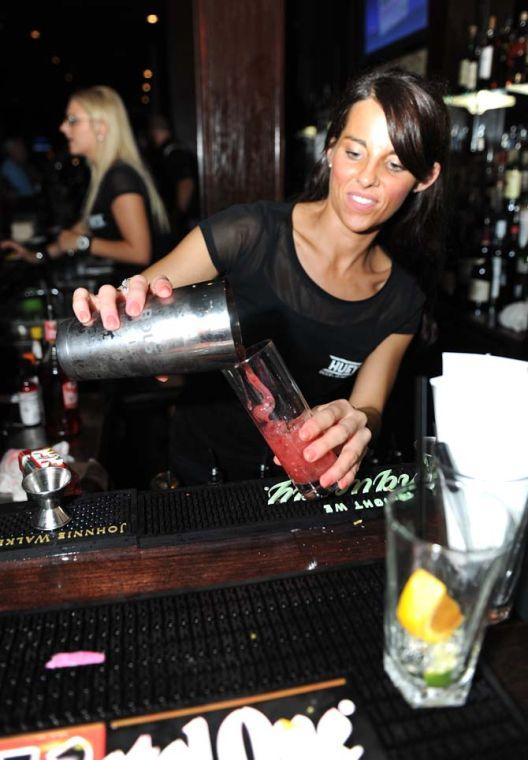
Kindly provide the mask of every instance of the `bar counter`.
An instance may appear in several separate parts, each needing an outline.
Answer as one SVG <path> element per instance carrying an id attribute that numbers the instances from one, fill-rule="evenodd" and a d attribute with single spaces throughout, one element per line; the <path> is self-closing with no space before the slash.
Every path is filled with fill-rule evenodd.
<path id="1" fill-rule="evenodd" d="M 101 534 L 101 541 L 111 539 L 117 543 L 97 547 L 97 536 L 68 545 L 68 526 L 64 527 L 65 543 L 60 548 L 39 547 L 44 553 L 34 557 L 24 549 L 20 559 L 14 558 L 16 551 L 1 552 L 2 591 L 0 595 L 1 623 L 3 618 L 38 619 L 37 611 L 70 610 L 86 616 L 100 605 L 121 604 L 133 601 L 140 605 L 175 592 L 190 592 L 193 605 L 201 589 L 232 589 L 234 594 L 245 588 L 260 590 L 261 583 L 303 584 L 303 579 L 325 579 L 334 568 L 366 579 L 382 577 L 385 546 L 382 500 L 385 492 L 376 488 L 413 475 L 407 466 L 383 469 L 379 475 L 364 476 L 360 490 L 307 506 L 274 480 L 183 489 L 165 494 L 122 492 L 84 496 L 71 506 L 73 512 L 83 510 L 89 500 L 99 500 L 103 507 L 113 496 L 128 508 L 129 534 Z M 506 700 L 513 698 L 518 722 L 528 724 L 528 623 L 515 618 L 488 630 L 482 659 Z M 385 745 L 383 750 L 365 754 L 365 758 L 424 757 L 425 747 L 406 739 L 406 756 Z M 274 695 L 273 681 L 264 680 L 253 687 L 242 688 L 242 692 L 256 692 L 255 696 L 225 704 L 254 704 L 263 698 L 258 692 Z M 260 514 L 248 511 L 248 523 L 244 524 L 244 504 L 260 493 Z M 318 686 L 314 678 L 312 698 L 316 690 L 334 686 L 343 697 L 343 682 L 331 679 Z M 427 713 L 456 716 L 457 710 L 410 711 L 425 724 Z M 172 517 L 184 508 L 185 531 L 176 534 Z M 217 505 L 226 506 L 229 524 L 220 525 L 213 513 Z M 481 758 L 523 757 L 504 745 L 504 753 L 481 754 Z M 193 508 L 204 499 L 205 524 L 198 514 L 193 524 Z M 440 747 L 435 757 L 473 757 L 469 754 L 442 754 Z M 397 713 L 410 710 L 398 696 Z M 154 703 L 145 712 L 159 713 L 160 704 Z M 0 518 L 10 510 L 10 505 L 0 505 Z M 158 518 L 163 524 L 158 534 L 152 527 Z M 479 683 L 474 692 L 481 694 L 484 687 Z M 131 619 L 140 620 L 139 607 Z M 126 720 L 111 725 L 124 727 Z M 202 713 L 210 708 L 201 704 Z M 136 716 L 131 722 L 145 720 Z M 94 719 L 86 713 L 86 722 Z M 179 710 L 169 713 L 176 718 Z"/>

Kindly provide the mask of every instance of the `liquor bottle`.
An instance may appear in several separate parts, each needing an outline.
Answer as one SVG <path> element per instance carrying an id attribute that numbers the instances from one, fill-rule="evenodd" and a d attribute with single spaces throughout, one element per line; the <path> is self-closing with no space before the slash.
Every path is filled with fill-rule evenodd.
<path id="1" fill-rule="evenodd" d="M 481 263 L 483 259 L 489 255 L 489 247 L 491 243 L 491 216 L 484 217 L 483 223 L 475 222 L 475 229 L 480 229 L 480 235 L 476 242 L 468 236 L 466 241 L 462 242 L 459 250 L 459 254 L 456 261 L 455 290 L 455 297 L 462 307 L 468 305 L 469 301 L 469 290 L 472 271 L 476 264 Z"/>
<path id="2" fill-rule="evenodd" d="M 522 11 L 519 17 L 519 21 L 513 37 L 508 48 L 508 70 L 507 84 L 517 84 L 526 82 L 526 56 L 528 48 L 528 11 Z"/>
<path id="3" fill-rule="evenodd" d="M 489 305 L 494 308 L 498 305 L 504 280 L 505 262 L 505 257 L 504 246 L 507 229 L 506 220 L 500 219 L 496 222 L 494 238 L 491 251 L 491 274 L 489 298 Z"/>
<path id="4" fill-rule="evenodd" d="M 514 301 L 514 287 L 516 270 L 519 254 L 519 230 L 520 228 L 518 224 L 512 224 L 509 230 L 503 249 L 503 266 L 501 276 L 501 288 L 499 296 L 499 303 L 502 307 Z"/>
<path id="5" fill-rule="evenodd" d="M 513 301 L 517 301 L 528 300 L 528 208 L 521 209 L 520 215 L 519 238 L 519 243 L 513 279 L 512 294 Z"/>
<path id="6" fill-rule="evenodd" d="M 496 16 L 492 15 L 489 18 L 488 27 L 483 32 L 480 43 L 480 53 L 478 65 L 478 89 L 484 89 L 489 88 L 496 70 Z"/>
<path id="7" fill-rule="evenodd" d="M 18 393 L 18 397 L 20 417 L 22 425 L 30 427 L 42 424 L 40 389 L 34 377 L 34 365 L 28 358 L 24 358 L 21 367 L 21 380 Z"/>
<path id="8" fill-rule="evenodd" d="M 479 256 L 476 260 L 472 268 L 469 276 L 467 297 L 470 308 L 477 317 L 486 313 L 489 307 L 491 283 L 491 242 L 489 236 L 489 231 L 485 228 L 481 241 L 479 249 Z"/>
<path id="9" fill-rule="evenodd" d="M 523 162 L 521 168 L 521 191 L 519 201 L 520 213 L 524 208 L 528 208 L 528 154 L 523 152 Z"/>
<path id="10" fill-rule="evenodd" d="M 55 342 L 56 338 L 56 324 L 51 303 L 48 302 L 47 307 L 48 317 L 44 324 L 45 337 L 48 347 L 40 368 L 40 380 L 42 388 L 44 402 L 46 431 L 51 443 L 64 439 L 69 439 L 77 435 L 80 429 L 80 420 L 78 408 L 78 395 L 77 384 L 66 376 L 59 364 Z"/>
<path id="11" fill-rule="evenodd" d="M 504 209 L 508 224 L 518 222 L 519 208 L 519 201 L 521 194 L 521 181 L 522 177 L 519 158 L 519 151 L 516 146 L 508 152 L 508 162 L 505 173 L 505 181 L 503 193 L 504 199 Z"/>
<path id="12" fill-rule="evenodd" d="M 496 71 L 497 73 L 497 87 L 505 87 L 509 77 L 509 48 L 513 41 L 514 34 L 513 27 L 513 18 L 508 16 L 497 37 L 496 57 L 497 61 Z"/>
<path id="13" fill-rule="evenodd" d="M 471 24 L 468 28 L 468 42 L 464 57 L 460 60 L 458 76 L 458 88 L 460 92 L 464 92 L 476 89 L 477 79 L 477 60 L 475 52 L 476 48 L 477 26 Z"/>

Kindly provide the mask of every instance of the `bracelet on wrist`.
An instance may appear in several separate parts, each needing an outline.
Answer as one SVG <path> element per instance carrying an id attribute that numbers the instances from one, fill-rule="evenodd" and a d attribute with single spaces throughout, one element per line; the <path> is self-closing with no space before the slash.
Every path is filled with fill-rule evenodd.
<path id="1" fill-rule="evenodd" d="M 88 234 L 82 234 L 77 237 L 76 246 L 76 250 L 83 253 L 89 253 L 91 248 L 92 242 L 92 236 Z"/>
<path id="2" fill-rule="evenodd" d="M 40 249 L 36 251 L 35 252 L 35 257 L 38 262 L 38 263 L 43 264 L 49 262 L 50 258 L 50 257 L 46 249 L 44 248 L 45 249 Z"/>

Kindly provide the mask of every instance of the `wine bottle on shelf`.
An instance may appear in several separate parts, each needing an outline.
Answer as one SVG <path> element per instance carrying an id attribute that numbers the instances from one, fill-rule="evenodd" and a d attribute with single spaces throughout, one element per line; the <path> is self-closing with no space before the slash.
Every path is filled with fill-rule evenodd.
<path id="1" fill-rule="evenodd" d="M 495 81 L 496 77 L 495 73 L 496 71 L 496 15 L 490 15 L 487 28 L 482 33 L 480 44 L 480 54 L 478 64 L 478 68 L 477 83 L 478 89 L 489 89 L 493 81 L 495 88 L 497 85 Z"/>
<path id="2" fill-rule="evenodd" d="M 509 15 L 506 19 L 497 36 L 496 55 L 496 65 L 497 87 L 505 87 L 509 77 L 509 49 L 514 37 L 513 22 L 513 18 Z"/>
<path id="3" fill-rule="evenodd" d="M 496 223 L 494 237 L 491 252 L 491 274 L 489 298 L 489 305 L 494 308 L 499 305 L 501 290 L 504 282 L 505 260 L 505 253 L 504 248 L 507 225 L 505 219 L 499 219 Z"/>
<path id="4" fill-rule="evenodd" d="M 499 297 L 499 305 L 504 306 L 514 301 L 514 287 L 516 267 L 519 254 L 519 224 L 514 223 L 510 226 L 503 250 L 503 264 L 501 280 L 501 289 Z"/>
<path id="5" fill-rule="evenodd" d="M 479 255 L 474 264 L 471 270 L 468 283 L 467 297 L 471 311 L 477 316 L 483 315 L 488 311 L 490 298 L 491 280 L 491 242 L 489 236 L 489 232 L 486 228 L 483 233 L 479 248 Z"/>
<path id="6" fill-rule="evenodd" d="M 519 243 L 513 278 L 512 293 L 513 301 L 517 301 L 528 300 L 528 206 L 521 209 L 520 214 L 519 237 Z"/>
<path id="7" fill-rule="evenodd" d="M 508 50 L 508 75 L 506 84 L 518 84 L 526 82 L 526 57 L 528 49 L 528 11 L 521 11 L 515 33 L 512 37 Z"/>
<path id="8" fill-rule="evenodd" d="M 458 75 L 458 90 L 463 93 L 472 90 L 476 89 L 477 79 L 477 64 L 476 49 L 477 25 L 470 25 L 468 28 L 468 40 L 466 50 L 464 56 L 460 61 Z"/>
<path id="9" fill-rule="evenodd" d="M 505 181 L 503 193 L 504 199 L 504 210 L 508 224 L 518 222 L 519 208 L 519 201 L 521 194 L 521 181 L 522 177 L 520 165 L 519 152 L 518 147 L 513 147 L 508 154 L 508 162 L 505 173 Z"/>
<path id="10" fill-rule="evenodd" d="M 57 326 L 51 302 L 47 301 L 47 318 L 44 323 L 44 331 L 47 349 L 40 367 L 40 381 L 42 389 L 44 403 L 46 432 L 51 444 L 63 439 L 70 439 L 76 436 L 80 430 L 80 419 L 78 407 L 78 394 L 77 383 L 69 379 L 59 365 L 55 343 Z"/>

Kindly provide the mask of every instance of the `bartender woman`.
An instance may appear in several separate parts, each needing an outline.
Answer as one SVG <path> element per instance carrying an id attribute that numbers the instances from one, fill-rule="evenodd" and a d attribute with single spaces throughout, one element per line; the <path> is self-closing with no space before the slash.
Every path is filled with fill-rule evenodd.
<path id="1" fill-rule="evenodd" d="M 74 293 L 73 308 L 80 322 L 88 323 L 97 309 L 107 330 L 119 327 L 116 301 L 124 299 L 128 316 L 141 313 L 148 290 L 164 298 L 175 288 L 225 275 L 234 289 L 245 346 L 272 337 L 315 413 L 299 432 L 307 443 L 303 456 L 311 462 L 335 447 L 339 453 L 336 463 L 319 478 L 323 488 L 336 482 L 343 490 L 351 484 L 372 436 L 379 428 L 382 413 L 404 355 L 419 327 L 440 257 L 439 230 L 443 190 L 440 177 L 449 147 L 449 118 L 441 96 L 434 85 L 413 74 L 397 69 L 364 73 L 351 83 L 330 124 L 323 155 L 315 168 L 307 192 L 295 203 L 262 202 L 231 207 L 204 221 L 164 258 L 127 282 L 121 291 L 104 284 L 96 296 L 81 288 Z M 262 438 L 224 380 L 208 374 L 191 378 L 173 420 L 171 464 L 184 484 L 205 482 L 211 467 L 211 451 L 229 481 L 255 477 L 264 452 Z"/>

